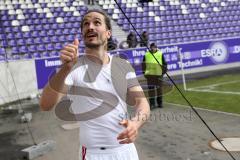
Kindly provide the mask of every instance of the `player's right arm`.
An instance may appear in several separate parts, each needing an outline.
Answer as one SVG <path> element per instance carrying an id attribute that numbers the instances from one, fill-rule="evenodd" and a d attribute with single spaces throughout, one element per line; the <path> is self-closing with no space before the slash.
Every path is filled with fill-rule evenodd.
<path id="1" fill-rule="evenodd" d="M 71 71 L 72 67 L 76 64 L 78 56 L 78 47 L 79 41 L 76 39 L 75 39 L 73 44 L 69 44 L 64 47 L 60 52 L 61 52 L 60 58 L 63 64 L 58 72 L 52 77 L 44 88 L 40 99 L 40 108 L 45 111 L 51 110 L 60 100 L 66 93 L 67 91 L 67 87 L 65 84 L 65 80 L 67 76 Z"/>

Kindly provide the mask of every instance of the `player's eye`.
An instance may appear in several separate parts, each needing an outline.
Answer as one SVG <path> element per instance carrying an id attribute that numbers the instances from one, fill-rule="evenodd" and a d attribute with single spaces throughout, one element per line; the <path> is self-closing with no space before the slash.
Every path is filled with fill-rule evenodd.
<path id="1" fill-rule="evenodd" d="M 101 25 L 101 22 L 99 21 L 95 21 L 96 26 L 97 25 Z"/>
<path id="2" fill-rule="evenodd" d="M 89 22 L 85 22 L 84 21 L 83 26 L 88 26 L 89 24 Z"/>

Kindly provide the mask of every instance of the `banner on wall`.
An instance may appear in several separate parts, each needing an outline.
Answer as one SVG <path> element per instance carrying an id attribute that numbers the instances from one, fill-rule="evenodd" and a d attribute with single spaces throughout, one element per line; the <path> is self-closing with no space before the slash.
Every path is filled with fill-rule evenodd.
<path id="1" fill-rule="evenodd" d="M 168 70 L 171 71 L 180 70 L 182 64 L 185 69 L 189 69 L 199 67 L 211 66 L 214 65 L 227 63 L 240 62 L 240 39 L 229 39 L 227 40 L 217 41 L 194 43 L 177 45 L 173 45 L 163 46 L 159 47 L 163 53 L 163 54 L 168 65 Z M 55 72 L 56 67 L 61 66 L 61 61 L 57 58 L 48 58 L 44 59 L 36 59 L 35 62 L 37 78 L 38 85 L 38 89 L 43 88 L 47 82 L 50 75 Z M 118 54 L 127 59 L 132 64 L 136 71 L 137 75 L 142 74 L 141 66 L 142 60 L 145 53 L 147 49 L 145 48 L 137 48 L 139 49 L 117 50 L 110 53 L 113 54 Z M 180 52 L 183 58 L 181 63 L 180 58 Z"/>
<path id="2" fill-rule="evenodd" d="M 39 59 L 37 59 L 35 60 L 35 64 L 37 80 L 38 89 L 42 89 L 47 83 L 49 78 L 50 78 L 50 75 L 52 75 L 56 72 L 56 68 L 61 65 L 61 62 L 59 58 L 57 57 L 53 58 Z"/>

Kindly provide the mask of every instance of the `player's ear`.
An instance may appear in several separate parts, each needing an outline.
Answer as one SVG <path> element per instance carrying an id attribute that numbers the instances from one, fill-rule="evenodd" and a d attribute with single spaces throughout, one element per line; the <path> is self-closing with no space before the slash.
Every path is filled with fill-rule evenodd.
<path id="1" fill-rule="evenodd" d="M 107 33 L 107 38 L 109 39 L 112 35 L 112 31 L 110 30 L 108 30 Z"/>

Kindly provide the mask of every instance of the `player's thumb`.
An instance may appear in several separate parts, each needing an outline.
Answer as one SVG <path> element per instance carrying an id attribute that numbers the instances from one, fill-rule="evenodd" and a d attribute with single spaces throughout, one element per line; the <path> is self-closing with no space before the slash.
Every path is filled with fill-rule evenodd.
<path id="1" fill-rule="evenodd" d="M 79 46 L 79 42 L 78 38 L 75 38 L 73 44 L 77 46 L 78 47 Z"/>
<path id="2" fill-rule="evenodd" d="M 128 125 L 128 120 L 125 119 L 121 121 L 120 120 L 119 124 L 124 126 L 125 127 L 129 126 Z"/>

